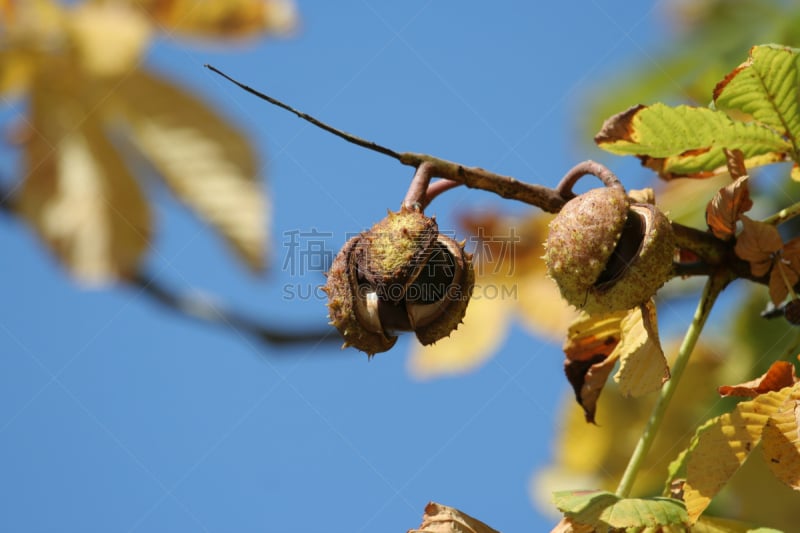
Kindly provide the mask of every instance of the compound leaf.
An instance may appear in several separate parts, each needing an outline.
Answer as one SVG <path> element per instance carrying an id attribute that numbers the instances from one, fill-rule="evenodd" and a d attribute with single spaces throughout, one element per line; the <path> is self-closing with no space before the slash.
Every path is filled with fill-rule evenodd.
<path id="1" fill-rule="evenodd" d="M 722 111 L 681 105 L 675 108 L 657 102 L 651 106 L 635 106 L 608 119 L 594 139 L 601 148 L 619 155 L 635 155 L 640 157 L 644 165 L 654 169 L 665 179 L 680 177 L 704 178 L 727 170 L 725 150 L 741 150 L 747 168 L 783 160 L 792 147 L 790 143 L 770 127 L 758 123 L 735 121 Z"/>
<path id="2" fill-rule="evenodd" d="M 686 466 L 686 481 L 684 485 L 684 499 L 689 516 L 693 523 L 706 508 L 712 499 L 744 462 L 756 445 L 760 442 L 763 430 L 770 416 L 778 411 L 788 396 L 791 389 L 787 388 L 780 391 L 763 394 L 752 400 L 739 403 L 732 412 L 711 419 L 698 429 L 689 448 L 689 454 Z"/>
<path id="3" fill-rule="evenodd" d="M 613 493 L 602 491 L 562 491 L 554 494 L 555 506 L 574 524 L 593 527 L 595 531 L 612 531 L 623 530 L 629 533 L 635 533 L 648 531 L 675 532 L 685 532 L 690 521 L 682 501 L 666 498 L 638 499 L 634 498 L 623 499 Z"/>
<path id="4" fill-rule="evenodd" d="M 144 156 L 148 158 L 177 197 L 188 205 L 220 232 L 252 270 L 259 271 L 264 267 L 267 232 L 267 202 L 259 180 L 259 169 L 253 152 L 245 136 L 196 98 L 165 80 L 142 71 L 134 71 L 122 82 L 114 95 L 126 121 L 130 126 L 131 139 Z"/>
<path id="5" fill-rule="evenodd" d="M 88 114 L 81 94 L 84 86 L 64 72 L 59 75 L 54 71 L 52 76 L 42 74 L 35 79 L 32 89 L 31 104 L 33 135 L 25 147 L 27 172 L 18 201 L 20 214 L 33 226 L 71 272 L 81 281 L 91 285 L 100 285 L 136 272 L 140 258 L 148 248 L 151 230 L 150 212 L 144 195 L 115 148 L 106 136 L 97 114 Z"/>
<path id="6" fill-rule="evenodd" d="M 797 154 L 800 134 L 800 111 L 798 107 L 798 50 L 787 47 L 774 45 L 752 46 L 748 59 L 729 74 L 716 87 L 713 94 L 715 107 L 720 110 L 743 113 L 757 122 L 772 128 L 790 141 L 793 148 L 793 155 Z"/>
<path id="7" fill-rule="evenodd" d="M 764 429 L 762 439 L 762 450 L 766 463 L 777 478 L 794 490 L 800 490 L 800 387 L 795 384 L 789 398 L 779 410 L 773 414 Z"/>

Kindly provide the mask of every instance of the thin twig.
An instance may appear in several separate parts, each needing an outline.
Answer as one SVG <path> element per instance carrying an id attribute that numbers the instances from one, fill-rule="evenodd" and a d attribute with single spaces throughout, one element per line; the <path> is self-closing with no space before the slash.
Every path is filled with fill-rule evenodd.
<path id="1" fill-rule="evenodd" d="M 283 345 L 307 343 L 342 341 L 333 328 L 329 327 L 292 331 L 285 327 L 265 325 L 252 318 L 227 309 L 204 298 L 178 292 L 144 273 L 137 273 L 128 281 L 142 293 L 168 309 L 188 317 L 208 323 L 227 327 L 242 332 L 270 345 Z"/>
<path id="2" fill-rule="evenodd" d="M 787 221 L 799 215 L 800 215 L 800 201 L 788 207 L 783 209 L 777 213 L 763 220 L 763 222 L 769 224 L 778 225 Z"/>
<path id="3" fill-rule="evenodd" d="M 254 89 L 238 81 L 211 65 L 206 64 L 205 67 L 238 86 L 244 90 L 272 104 L 290 112 L 302 119 L 349 142 L 379 153 L 383 154 L 398 160 L 400 159 L 400 154 L 388 148 L 371 141 L 366 140 L 331 126 L 321 121 L 306 113 L 300 111 L 268 95 Z"/>
<path id="4" fill-rule="evenodd" d="M 4 212 L 10 215 L 14 213 L 14 195 L 9 188 L 7 188 L 0 184 L 0 212 Z"/>
<path id="5" fill-rule="evenodd" d="M 448 179 L 472 188 L 492 192 L 504 198 L 516 200 L 537 206 L 545 211 L 553 213 L 557 212 L 569 198 L 562 197 L 557 190 L 519 181 L 511 177 L 499 175 L 478 167 L 469 167 L 428 155 L 408 152 L 400 153 L 374 142 L 360 138 L 329 125 L 283 102 L 254 89 L 236 80 L 211 65 L 204 65 L 210 70 L 257 97 L 292 113 L 300 118 L 353 144 L 388 156 L 408 166 L 418 167 L 425 162 L 431 163 L 431 177 Z"/>

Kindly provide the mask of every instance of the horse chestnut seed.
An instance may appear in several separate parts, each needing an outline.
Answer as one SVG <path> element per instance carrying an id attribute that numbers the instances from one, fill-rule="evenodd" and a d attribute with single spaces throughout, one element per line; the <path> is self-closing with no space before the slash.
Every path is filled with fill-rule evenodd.
<path id="1" fill-rule="evenodd" d="M 350 239 L 336 257 L 329 272 L 325 290 L 327 294 L 330 322 L 344 336 L 345 346 L 353 346 L 370 355 L 389 350 L 396 342 L 397 331 L 414 331 L 422 344 L 430 344 L 450 334 L 462 320 L 474 285 L 474 273 L 470 256 L 459 243 L 439 232 L 435 219 L 427 217 L 418 210 L 404 207 L 398 212 L 392 212 L 368 231 Z"/>
<path id="2" fill-rule="evenodd" d="M 621 187 L 606 187 L 588 191 L 568 201 L 550 224 L 544 255 L 548 274 L 558 285 L 562 295 L 570 304 L 591 314 L 619 311 L 632 308 L 645 302 L 672 276 L 675 245 L 671 224 L 665 215 L 652 204 L 632 203 Z"/>

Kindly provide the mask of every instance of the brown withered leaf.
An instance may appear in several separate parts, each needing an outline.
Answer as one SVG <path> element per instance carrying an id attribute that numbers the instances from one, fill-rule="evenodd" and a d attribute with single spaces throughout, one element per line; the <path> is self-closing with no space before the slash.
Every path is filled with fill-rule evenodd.
<path id="1" fill-rule="evenodd" d="M 639 397 L 645 394 L 659 390 L 670 377 L 669 368 L 661 346 L 658 334 L 656 309 L 654 303 L 651 299 L 645 304 L 631 311 L 621 322 L 621 341 L 615 349 L 614 356 L 620 358 L 620 367 L 614 378 L 618 384 L 622 395 L 628 397 Z"/>
<path id="2" fill-rule="evenodd" d="M 800 237 L 796 237 L 784 243 L 781 255 L 783 262 L 789 266 L 794 272 L 800 273 Z"/>
<path id="3" fill-rule="evenodd" d="M 594 423 L 597 401 L 618 357 L 612 355 L 621 338 L 621 322 L 628 312 L 622 311 L 612 314 L 591 316 L 582 314 L 573 322 L 568 331 L 567 338 L 563 347 L 566 356 L 565 367 L 565 374 L 575 393 L 576 400 L 582 407 L 587 422 Z"/>
<path id="4" fill-rule="evenodd" d="M 738 178 L 732 183 L 719 190 L 708 204 L 706 210 L 706 223 L 716 237 L 725 240 L 730 240 L 735 234 L 737 220 L 752 207 L 753 203 L 749 193 L 749 177 L 745 175 Z"/>
<path id="5" fill-rule="evenodd" d="M 433 502 L 429 502 L 425 508 L 422 524 L 416 529 L 411 529 L 406 533 L 499 533 L 499 532 L 480 521 L 454 508 L 443 505 Z"/>
<path id="6" fill-rule="evenodd" d="M 769 293 L 771 301 L 776 305 L 780 305 L 785 299 L 789 292 L 789 288 L 795 286 L 800 279 L 800 275 L 790 267 L 790 263 L 782 258 L 775 261 L 774 266 L 770 275 L 769 284 Z"/>
<path id="7" fill-rule="evenodd" d="M 726 164 L 728 172 L 733 180 L 737 180 L 737 179 L 747 175 L 747 169 L 746 169 L 744 153 L 739 149 L 730 150 L 724 147 L 723 152 L 726 157 Z"/>
<path id="8" fill-rule="evenodd" d="M 777 391 L 783 388 L 792 386 L 798 381 L 795 372 L 795 368 L 792 363 L 785 361 L 777 361 L 772 363 L 768 371 L 761 376 L 753 380 L 730 386 L 727 385 L 719 386 L 718 391 L 721 396 L 754 397 L 772 391 Z"/>
<path id="9" fill-rule="evenodd" d="M 737 256 L 749 262 L 752 274 L 759 277 L 766 274 L 772 266 L 775 253 L 783 247 L 782 239 L 774 225 L 753 220 L 746 216 L 742 215 L 743 230 L 739 236 L 734 250 Z"/>

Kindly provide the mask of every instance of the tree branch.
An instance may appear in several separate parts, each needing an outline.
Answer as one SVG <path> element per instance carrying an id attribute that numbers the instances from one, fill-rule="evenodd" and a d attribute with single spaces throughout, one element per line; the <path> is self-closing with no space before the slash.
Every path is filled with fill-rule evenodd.
<path id="1" fill-rule="evenodd" d="M 10 191 L 12 190 L 4 185 L 0 184 L 0 212 L 3 212 L 9 215 L 14 215 L 14 193 Z"/>
<path id="2" fill-rule="evenodd" d="M 212 66 L 207 64 L 205 67 L 241 88 L 257 97 L 292 113 L 300 118 L 353 144 L 388 156 L 405 165 L 417 167 L 424 163 L 430 163 L 430 176 L 451 180 L 471 188 L 492 192 L 504 198 L 516 200 L 539 207 L 545 211 L 553 213 L 557 212 L 569 198 L 564 198 L 557 190 L 538 185 L 522 182 L 510 177 L 501 175 L 476 167 L 466 167 L 460 164 L 438 158 L 430 155 L 406 152 L 400 153 L 371 141 L 366 140 L 329 125 L 270 96 L 254 89 L 238 81 Z"/>
<path id="3" fill-rule="evenodd" d="M 259 322 L 255 319 L 225 308 L 206 299 L 188 294 L 182 294 L 157 281 L 154 277 L 140 272 L 128 280 L 131 285 L 136 288 L 144 295 L 168 309 L 179 314 L 204 322 L 230 328 L 246 334 L 265 344 L 283 346 L 292 344 L 334 342 L 342 342 L 333 327 L 321 327 L 315 330 L 311 329 L 292 331 L 286 328 L 267 325 Z"/>

